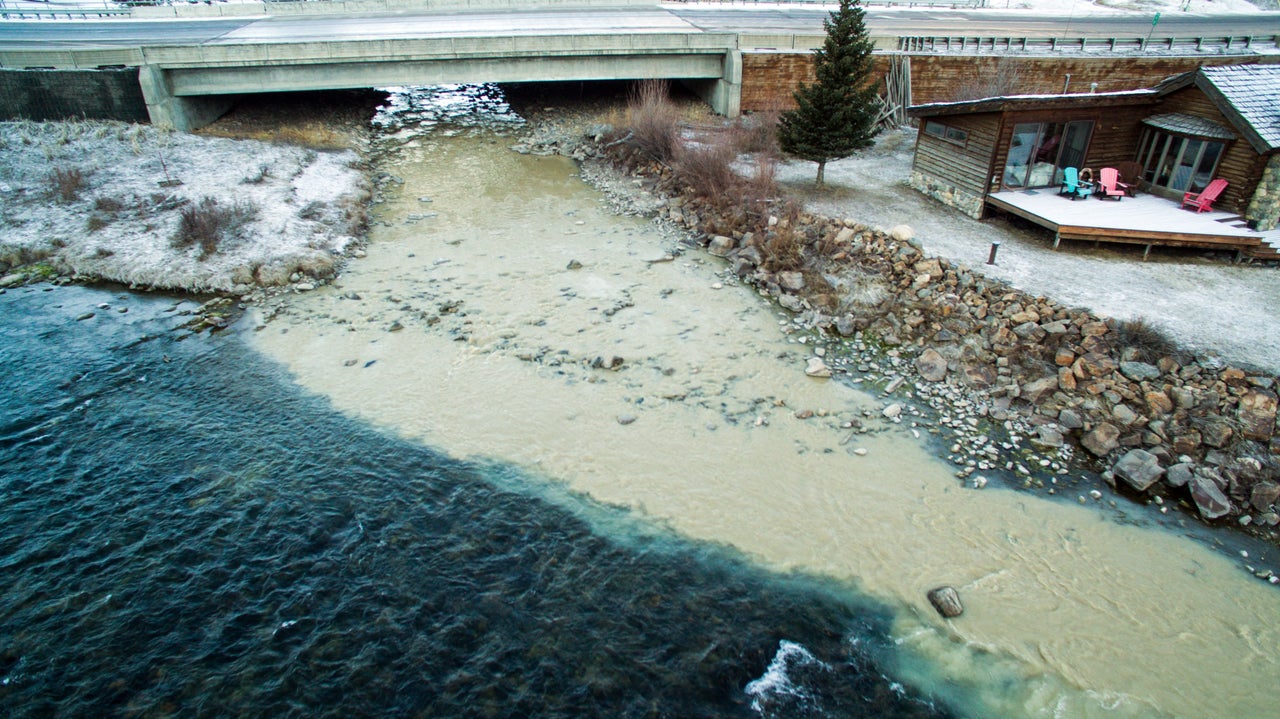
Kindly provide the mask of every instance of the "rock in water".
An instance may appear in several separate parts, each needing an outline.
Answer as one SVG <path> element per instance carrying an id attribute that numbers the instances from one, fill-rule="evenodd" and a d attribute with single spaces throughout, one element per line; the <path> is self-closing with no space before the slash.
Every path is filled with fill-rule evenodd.
<path id="1" fill-rule="evenodd" d="M 1219 487 L 1209 478 L 1198 476 L 1194 476 L 1188 485 L 1193 499 L 1201 515 L 1206 519 L 1210 520 L 1219 518 L 1229 513 L 1232 508 L 1230 502 Z"/>
<path id="2" fill-rule="evenodd" d="M 1160 467 L 1158 458 L 1151 453 L 1141 449 L 1133 449 L 1126 453 L 1112 468 L 1112 472 L 1138 491 L 1145 491 L 1165 474 L 1165 470 Z"/>
<path id="3" fill-rule="evenodd" d="M 830 369 L 820 357 L 812 357 L 807 360 L 806 375 L 811 377 L 826 378 L 831 377 L 832 373 Z"/>
<path id="4" fill-rule="evenodd" d="M 959 617 L 964 611 L 957 592 L 952 586 L 942 586 L 929 591 L 927 595 L 928 599 L 941 616 L 948 618 Z"/>

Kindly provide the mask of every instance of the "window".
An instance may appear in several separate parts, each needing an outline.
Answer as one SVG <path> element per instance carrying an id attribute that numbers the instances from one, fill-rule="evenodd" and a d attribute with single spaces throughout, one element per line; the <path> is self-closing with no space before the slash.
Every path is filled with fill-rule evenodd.
<path id="1" fill-rule="evenodd" d="M 926 134 L 960 145 L 964 145 L 967 141 L 967 132 L 935 121 L 930 120 L 925 122 L 925 126 L 924 130 Z"/>
<path id="2" fill-rule="evenodd" d="M 1061 182 L 1063 167 L 1079 167 L 1083 164 L 1093 125 L 1093 121 L 1073 121 L 1065 123 L 1019 123 L 1014 127 L 1001 184 L 1007 188 L 1026 188 L 1051 186 Z"/>
<path id="3" fill-rule="evenodd" d="M 1139 147 L 1138 160 L 1144 167 L 1144 179 L 1152 186 L 1178 192 L 1198 192 L 1204 189 L 1212 179 L 1225 147 L 1222 141 L 1185 136 L 1159 129 L 1147 128 Z"/>

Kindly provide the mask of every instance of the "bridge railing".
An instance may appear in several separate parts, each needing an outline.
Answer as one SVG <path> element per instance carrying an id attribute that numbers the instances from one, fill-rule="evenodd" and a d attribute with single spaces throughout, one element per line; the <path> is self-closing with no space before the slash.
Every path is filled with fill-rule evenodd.
<path id="1" fill-rule="evenodd" d="M 15 0 L 0 0 L 0 19 L 36 19 L 81 18 L 129 15 L 131 11 L 106 0 L 98 2 L 77 2 L 52 4 L 46 1 L 38 6 L 35 2 Z"/>
<path id="2" fill-rule="evenodd" d="M 911 7 L 941 7 L 953 9 L 972 8 L 985 8 L 989 6 L 989 0 L 861 0 L 860 4 L 864 6 Z M 829 5 L 834 4 L 836 0 L 662 0 L 674 4 L 694 4 L 709 3 L 739 5 L 778 4 L 813 5 Z"/>
<path id="3" fill-rule="evenodd" d="M 987 54 L 1072 52 L 1077 53 L 1192 52 L 1219 53 L 1227 51 L 1275 50 L 1280 47 L 1280 36 L 1274 35 L 1139 38 L 1114 37 L 1110 38 L 1038 38 L 995 36 L 903 36 L 898 38 L 897 49 L 903 52 L 968 53 Z"/>

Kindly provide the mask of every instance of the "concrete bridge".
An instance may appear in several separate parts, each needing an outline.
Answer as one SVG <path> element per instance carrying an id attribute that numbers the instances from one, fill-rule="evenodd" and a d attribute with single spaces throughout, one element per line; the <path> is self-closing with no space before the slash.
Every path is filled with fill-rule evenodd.
<path id="1" fill-rule="evenodd" d="M 754 9 L 709 5 L 659 5 L 656 0 L 332 0 L 324 2 L 215 3 L 136 8 L 131 17 L 91 21 L 0 21 L 0 115 L 39 116 L 12 110 L 23 98 L 111 96 L 106 100 L 135 107 L 156 124 L 190 131 L 213 121 L 242 94 L 448 83 L 668 79 L 688 85 L 721 114 L 734 117 L 743 108 L 775 107 L 806 74 L 811 49 L 823 41 L 822 21 L 830 8 L 810 3 Z M 1213 56 L 1272 52 L 1280 35 L 1280 15 L 1172 18 L 1161 27 L 1197 39 L 1178 63 L 1169 63 L 1176 35 L 1168 35 L 1168 48 L 1146 59 L 1152 26 L 1146 18 L 1074 20 L 1079 67 L 1063 70 L 1078 80 L 1143 87 Z M 923 13 L 868 11 L 868 26 L 880 52 L 910 54 L 937 88 L 919 82 L 917 102 L 946 98 L 947 84 L 974 70 L 968 54 L 1027 53 L 1029 38 L 1052 38 L 1051 55 L 1073 45 L 1062 37 L 1065 18 L 1009 13 L 1004 16 L 940 10 Z M 1111 53 L 1117 52 L 1117 38 L 1145 38 L 1129 63 L 1150 63 L 1117 77 L 1116 59 L 1098 51 L 1110 39 Z M 952 38 L 958 28 L 1000 27 L 1003 37 Z M 1043 86 L 1028 84 L 1026 92 L 1060 91 L 1062 77 L 1054 76 Z M 1225 39 L 1205 46 L 1205 34 Z"/>
<path id="2" fill-rule="evenodd" d="M 651 3 L 633 6 L 616 0 L 573 11 L 554 8 L 493 11 L 476 10 L 476 0 L 466 2 L 466 13 L 421 14 L 421 3 L 413 15 L 390 15 L 387 0 L 378 0 L 379 15 L 317 13 L 308 16 L 243 18 L 188 22 L 195 36 L 174 43 L 163 35 L 176 21 L 136 23 L 132 39 L 91 38 L 60 46 L 25 47 L 14 43 L 0 43 L 0 66 L 50 69 L 135 67 L 151 121 L 156 124 L 189 131 L 215 120 L 241 94 L 469 82 L 531 82 L 659 78 L 683 82 L 705 99 L 717 113 L 735 117 L 740 109 L 742 60 L 736 32 L 705 32 Z M 253 5 L 213 5 L 197 9 L 252 11 Z M 337 3 L 350 14 L 357 2 Z M 156 8 L 154 12 L 172 14 L 174 8 Z"/>

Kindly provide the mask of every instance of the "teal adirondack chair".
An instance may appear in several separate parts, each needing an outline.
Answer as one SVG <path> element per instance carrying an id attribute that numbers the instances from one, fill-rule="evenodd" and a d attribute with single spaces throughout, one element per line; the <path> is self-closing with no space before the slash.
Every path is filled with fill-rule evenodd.
<path id="1" fill-rule="evenodd" d="M 1063 169 L 1063 175 L 1062 184 L 1059 193 L 1061 195 L 1066 195 L 1073 200 L 1089 197 L 1093 191 L 1093 184 L 1079 179 L 1079 169 L 1071 166 Z"/>

